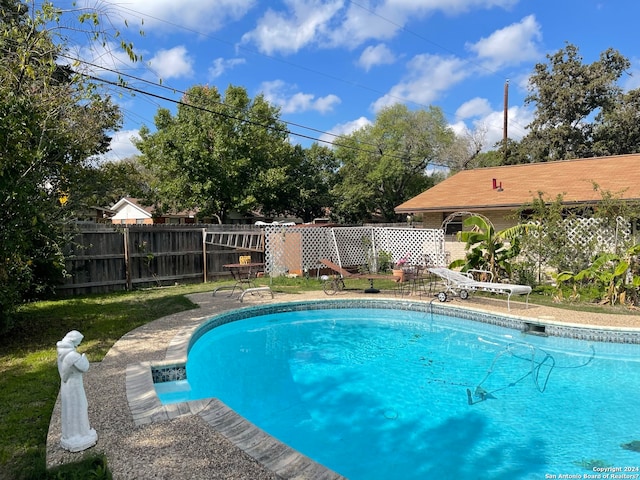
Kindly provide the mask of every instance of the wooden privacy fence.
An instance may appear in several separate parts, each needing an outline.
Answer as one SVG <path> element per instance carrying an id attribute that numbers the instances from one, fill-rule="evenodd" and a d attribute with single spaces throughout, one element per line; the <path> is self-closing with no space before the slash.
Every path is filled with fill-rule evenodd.
<path id="1" fill-rule="evenodd" d="M 63 296 L 92 293 L 99 293 L 153 286 L 172 285 L 176 283 L 198 283 L 229 276 L 229 272 L 223 268 L 223 264 L 238 263 L 240 255 L 252 255 L 252 261 L 264 262 L 264 252 L 253 250 L 247 252 L 240 247 L 211 243 L 211 232 L 245 232 L 253 237 L 262 231 L 258 229 L 245 226 L 217 225 L 187 227 L 181 226 L 131 226 L 125 228 L 82 229 L 75 234 L 65 252 L 65 264 L 68 276 L 63 284 L 57 287 L 59 294 Z"/>

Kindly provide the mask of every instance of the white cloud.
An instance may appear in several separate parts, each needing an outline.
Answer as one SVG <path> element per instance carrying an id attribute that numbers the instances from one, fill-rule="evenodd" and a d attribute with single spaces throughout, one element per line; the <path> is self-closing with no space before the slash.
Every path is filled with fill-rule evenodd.
<path id="1" fill-rule="evenodd" d="M 345 47 L 351 49 L 355 48 L 370 40 L 385 40 L 393 38 L 409 21 L 418 17 L 424 17 L 438 11 L 451 15 L 464 13 L 474 9 L 509 8 L 519 0 L 385 0 L 377 2 L 364 2 L 366 6 L 342 0 L 283 0 L 284 5 L 280 10 L 268 9 L 258 21 L 255 29 L 245 34 L 242 39 L 242 43 L 254 43 L 261 52 L 268 54 L 280 53 L 285 54 L 294 53 L 309 45 L 316 45 L 322 47 Z"/>
<path id="2" fill-rule="evenodd" d="M 112 135 L 110 146 L 110 150 L 105 154 L 95 157 L 100 161 L 113 161 L 122 160 L 129 157 L 140 155 L 140 151 L 135 147 L 131 138 L 140 139 L 139 132 L 136 128 L 135 130 L 125 130 L 119 131 Z"/>
<path id="3" fill-rule="evenodd" d="M 208 70 L 209 79 L 212 80 L 217 78 L 223 75 L 227 71 L 239 65 L 245 64 L 246 60 L 242 58 L 231 58 L 233 59 L 216 58 Z"/>
<path id="4" fill-rule="evenodd" d="M 376 112 L 385 107 L 398 103 L 409 102 L 424 106 L 429 105 L 445 91 L 449 89 L 455 84 L 461 81 L 471 73 L 465 61 L 452 57 L 447 58 L 438 56 L 425 54 L 416 56 L 408 62 L 407 67 L 408 74 L 404 80 L 392 87 L 388 93 L 373 103 L 372 108 Z"/>
<path id="5" fill-rule="evenodd" d="M 468 127 L 464 121 L 461 120 L 453 124 L 448 125 L 458 136 L 462 136 L 466 135 L 469 131 Z"/>
<path id="6" fill-rule="evenodd" d="M 534 15 L 529 15 L 520 21 L 492 33 L 489 37 L 483 38 L 474 44 L 468 44 L 467 47 L 478 55 L 479 59 L 483 61 L 487 68 L 495 69 L 505 65 L 519 63 L 538 59 L 541 54 L 538 48 L 538 44 L 542 38 L 541 27 L 537 22 Z"/>
<path id="7" fill-rule="evenodd" d="M 330 46 L 344 46 L 348 48 L 354 48 L 369 40 L 385 40 L 393 38 L 406 21 L 406 17 L 400 15 L 399 11 L 390 10 L 386 11 L 384 3 L 374 10 L 365 9 L 351 2 L 349 7 L 346 11 L 343 18 L 336 21 L 339 25 L 330 31 L 327 39 L 322 40 Z"/>
<path id="8" fill-rule="evenodd" d="M 533 113 L 521 107 L 510 107 L 507 113 L 507 133 L 509 138 L 515 140 L 520 140 L 527 133 L 525 128 L 533 119 Z M 485 117 L 482 121 L 487 126 L 487 141 L 486 143 L 488 148 L 493 148 L 496 143 L 502 141 L 504 133 L 503 131 L 504 125 L 504 111 L 497 111 Z"/>
<path id="9" fill-rule="evenodd" d="M 319 111 L 320 113 L 324 113 L 332 111 L 335 105 L 341 103 L 340 98 L 335 95 L 332 94 L 319 98 L 313 102 L 313 109 Z"/>
<path id="10" fill-rule="evenodd" d="M 299 92 L 291 93 L 296 88 L 295 85 L 288 85 L 281 80 L 261 83 L 261 89 L 266 100 L 273 104 L 281 107 L 281 110 L 284 114 L 297 113 L 308 111 L 316 111 L 321 113 L 325 113 L 330 111 L 342 101 L 337 96 L 332 94 L 322 97 L 317 98 L 312 94 Z"/>
<path id="11" fill-rule="evenodd" d="M 529 93 L 529 80 L 532 72 L 527 72 L 520 75 L 515 78 L 514 81 L 510 81 L 510 85 L 515 87 L 522 92 Z"/>
<path id="12" fill-rule="evenodd" d="M 117 21 L 118 16 L 123 24 L 126 19 L 129 26 L 142 29 L 147 33 L 158 30 L 163 32 L 190 29 L 202 33 L 208 33 L 216 31 L 233 21 L 240 19 L 253 7 L 259 3 L 255 0 L 201 0 L 189 2 L 181 2 L 173 0 L 129 0 L 124 3 L 115 3 L 97 2 L 93 0 L 79 0 L 78 5 L 85 8 L 103 10 L 111 21 Z"/>
<path id="13" fill-rule="evenodd" d="M 462 120 L 450 126 L 456 133 L 461 134 L 467 131 L 472 131 L 476 129 L 481 129 L 486 131 L 483 151 L 494 149 L 495 145 L 503 140 L 504 118 L 504 110 L 494 111 L 488 112 L 481 116 L 475 116 L 471 122 L 463 122 Z M 507 133 L 509 138 L 515 140 L 519 140 L 527 134 L 526 127 L 533 119 L 533 111 L 515 105 L 507 110 Z"/>
<path id="14" fill-rule="evenodd" d="M 358 65 L 362 67 L 368 72 L 373 66 L 394 63 L 395 57 L 392 51 L 384 44 L 377 44 L 379 45 L 367 47 L 362 53 L 358 61 Z"/>
<path id="15" fill-rule="evenodd" d="M 369 40 L 384 40 L 392 38 L 412 20 L 430 15 L 439 11 L 449 15 L 464 13 L 474 9 L 509 8 L 520 0 L 384 0 L 375 5 L 371 5 L 364 7 L 349 1 L 349 6 L 342 19 L 334 19 L 334 23 L 340 23 L 337 28 L 332 29 L 328 41 L 331 46 L 345 46 L 349 48 L 354 48 Z"/>
<path id="16" fill-rule="evenodd" d="M 477 97 L 464 103 L 457 109 L 455 114 L 456 118 L 464 119 L 482 116 L 486 115 L 492 112 L 491 106 L 488 100 L 483 98 Z"/>
<path id="17" fill-rule="evenodd" d="M 194 73 L 193 69 L 194 61 L 188 53 L 184 46 L 178 46 L 167 50 L 159 50 L 148 62 L 150 69 L 162 79 L 190 77 Z"/>
<path id="18" fill-rule="evenodd" d="M 302 48 L 316 40 L 318 36 L 322 36 L 327 24 L 338 10 L 342 7 L 342 0 L 335 0 L 325 3 L 314 0 L 287 0 L 286 4 L 290 7 L 288 12 L 278 12 L 268 9 L 253 31 L 246 33 L 242 38 L 242 43 L 255 42 L 261 52 L 268 54 L 279 52 L 284 54 L 296 52 Z"/>
<path id="19" fill-rule="evenodd" d="M 387 7 L 393 9 L 399 9 L 411 12 L 428 11 L 440 11 L 450 15 L 462 13 L 475 9 L 505 8 L 509 8 L 517 4 L 519 0 L 427 0 L 423 1 L 409 0 L 388 0 L 386 3 Z"/>
<path id="20" fill-rule="evenodd" d="M 370 120 L 365 117 L 360 117 L 352 121 L 337 125 L 332 128 L 327 134 L 323 134 L 320 138 L 321 141 L 331 143 L 339 143 L 339 136 L 348 135 L 364 127 L 373 124 Z"/>

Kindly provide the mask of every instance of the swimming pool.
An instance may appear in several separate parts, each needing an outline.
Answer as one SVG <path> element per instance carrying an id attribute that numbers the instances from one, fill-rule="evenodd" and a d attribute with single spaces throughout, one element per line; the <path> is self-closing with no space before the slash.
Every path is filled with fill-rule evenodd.
<path id="1" fill-rule="evenodd" d="M 186 369 L 188 380 L 155 385 L 164 403 L 204 397 L 217 397 L 246 418 L 289 445 L 350 479 L 458 477 L 471 478 L 542 478 L 547 475 L 594 473 L 593 467 L 634 467 L 640 464 L 640 453 L 622 447 L 640 438 L 640 422 L 636 420 L 634 400 L 640 387 L 640 346 L 525 335 L 519 331 L 421 311 L 374 309 L 330 309 L 271 313 L 199 331 L 190 349 Z"/>

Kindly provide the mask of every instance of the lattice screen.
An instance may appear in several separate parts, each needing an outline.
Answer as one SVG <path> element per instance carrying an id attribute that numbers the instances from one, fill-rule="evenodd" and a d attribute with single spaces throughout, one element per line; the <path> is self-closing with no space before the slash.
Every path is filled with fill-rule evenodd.
<path id="1" fill-rule="evenodd" d="M 373 227 L 340 227 L 331 229 L 334 240 L 334 244 L 335 258 L 341 266 L 351 266 L 367 264 L 367 255 L 372 248 L 375 253 L 375 240 Z"/>
<path id="2" fill-rule="evenodd" d="M 565 226 L 567 230 L 569 240 L 572 244 L 584 247 L 592 245 L 597 249 L 603 251 L 610 250 L 614 250 L 617 245 L 630 239 L 631 235 L 631 224 L 621 217 L 616 217 L 616 228 L 607 228 L 600 219 L 592 218 L 580 218 L 565 220 Z"/>
<path id="3" fill-rule="evenodd" d="M 368 264 L 368 254 L 376 259 L 380 251 L 389 252 L 394 262 L 406 256 L 410 263 L 431 266 L 444 266 L 448 264 L 448 254 L 445 250 L 444 230 L 388 227 L 301 227 L 272 225 L 265 227 L 265 252 L 266 270 L 270 276 L 278 276 L 290 273 L 301 275 L 321 267 L 320 259 L 329 259 L 345 267 Z M 606 229 L 597 219 L 589 218 L 567 220 L 565 225 L 569 233 L 569 241 L 577 247 L 595 246 L 599 251 L 610 250 L 631 238 L 631 224 L 618 216 L 615 229 Z"/>
<path id="4" fill-rule="evenodd" d="M 319 267 L 318 260 L 324 258 L 335 259 L 335 250 L 330 228 L 316 227 L 296 227 L 275 225 L 265 227 L 265 254 L 266 270 L 270 276 L 278 276 L 290 273 L 301 275 L 308 271 Z"/>
<path id="5" fill-rule="evenodd" d="M 444 230 L 438 229 L 391 228 L 381 228 L 376 230 L 376 244 L 380 250 L 390 252 L 394 262 L 405 257 L 413 264 L 428 265 L 444 265 L 447 254 L 445 250 Z"/>
<path id="6" fill-rule="evenodd" d="M 266 270 L 270 276 L 278 276 L 290 273 L 301 275 L 309 271 L 321 267 L 320 259 L 329 259 L 345 267 L 367 264 L 369 253 L 375 259 L 381 250 L 391 253 L 394 262 L 407 255 L 411 263 L 418 264 L 444 265 L 446 256 L 444 248 L 444 231 L 437 229 L 394 228 L 382 227 L 300 227 L 272 225 L 265 227 L 265 252 Z"/>

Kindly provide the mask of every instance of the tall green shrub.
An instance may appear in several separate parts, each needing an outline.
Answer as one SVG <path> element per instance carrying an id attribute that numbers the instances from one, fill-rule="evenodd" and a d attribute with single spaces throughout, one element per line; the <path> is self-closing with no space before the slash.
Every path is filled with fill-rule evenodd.
<path id="1" fill-rule="evenodd" d="M 17 303 L 45 291 L 63 276 L 64 264 L 61 259 L 65 220 L 76 217 L 71 207 L 79 172 L 88 165 L 90 157 L 107 151 L 110 139 L 105 132 L 119 128 L 121 120 L 119 109 L 107 96 L 99 95 L 95 85 L 76 73 L 58 57 L 68 51 L 66 41 L 60 34 L 69 26 L 67 20 L 62 20 L 63 12 L 50 2 L 31 2 L 30 7 L 16 0 L 4 0 L 0 7 L 0 164 L 0 330 L 8 326 L 11 313 Z M 93 33 L 98 27 L 99 21 L 85 11 L 79 14 Z"/>

